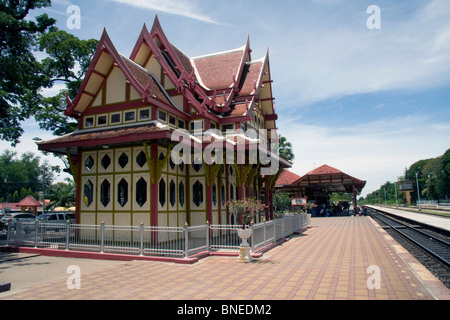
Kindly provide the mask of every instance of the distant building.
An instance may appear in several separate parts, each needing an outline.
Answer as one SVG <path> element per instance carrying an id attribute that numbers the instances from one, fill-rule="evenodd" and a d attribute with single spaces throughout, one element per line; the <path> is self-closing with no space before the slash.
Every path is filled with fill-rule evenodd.
<path id="1" fill-rule="evenodd" d="M 43 207 L 41 202 L 40 202 L 30 195 L 29 195 L 17 203 L 1 203 L 0 206 L 0 212 L 1 214 L 13 212 L 29 212 L 35 215 L 38 215 L 38 209 Z"/>
<path id="2" fill-rule="evenodd" d="M 313 201 L 317 204 L 322 205 L 330 205 L 329 202 L 330 195 L 335 192 L 338 193 L 347 193 L 353 195 L 353 204 L 357 204 L 356 196 L 361 193 L 362 190 L 367 182 L 351 176 L 339 170 L 328 165 L 325 164 L 315 169 L 302 176 L 299 176 L 286 169 L 279 177 L 276 183 L 276 189 L 281 190 L 287 193 L 293 198 L 305 198 L 309 201 Z"/>

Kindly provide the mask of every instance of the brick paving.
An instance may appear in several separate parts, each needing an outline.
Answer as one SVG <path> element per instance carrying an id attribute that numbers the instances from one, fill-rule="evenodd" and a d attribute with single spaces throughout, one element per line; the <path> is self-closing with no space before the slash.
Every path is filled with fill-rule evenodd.
<path id="1" fill-rule="evenodd" d="M 18 293 L 1 297 L 3 299 L 76 300 L 106 299 L 129 300 L 141 299 L 162 300 L 341 300 L 417 300 L 450 299 L 450 291 L 446 288 L 369 217 L 312 218 L 312 228 L 300 235 L 267 252 L 260 258 L 250 263 L 236 263 L 236 257 L 211 256 L 191 265 L 144 261 L 134 261 L 122 263 L 96 271 L 81 274 L 81 290 L 68 290 L 66 283 L 67 278 L 32 287 Z M 378 266 L 381 272 L 380 289 L 369 289 L 367 283 L 368 276 L 367 268 L 373 265 Z"/>

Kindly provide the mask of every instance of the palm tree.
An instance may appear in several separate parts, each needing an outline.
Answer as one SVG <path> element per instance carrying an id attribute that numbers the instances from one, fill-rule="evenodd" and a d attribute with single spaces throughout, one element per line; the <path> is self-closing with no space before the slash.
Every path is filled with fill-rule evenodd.
<path id="1" fill-rule="evenodd" d="M 76 189 L 73 181 L 68 180 L 68 183 L 60 182 L 55 184 L 51 187 L 50 194 L 50 198 L 51 202 L 50 205 L 52 208 L 59 207 L 72 207 L 75 203 L 75 191 Z"/>
<path id="2" fill-rule="evenodd" d="M 280 135 L 279 151 L 279 155 L 285 159 L 289 161 L 295 160 L 294 159 L 295 157 L 293 152 L 292 149 L 292 144 L 289 142 L 288 142 L 286 138 Z"/>

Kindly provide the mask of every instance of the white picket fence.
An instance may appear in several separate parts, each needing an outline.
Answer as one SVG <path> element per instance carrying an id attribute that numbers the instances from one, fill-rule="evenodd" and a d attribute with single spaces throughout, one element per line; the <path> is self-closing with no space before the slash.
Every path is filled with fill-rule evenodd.
<path id="1" fill-rule="evenodd" d="M 208 225 L 177 227 L 128 226 L 112 225 L 89 225 L 65 223 L 51 223 L 29 220 L 8 224 L 7 244 L 22 247 L 47 248 L 71 251 L 80 251 L 147 256 L 190 257 L 201 252 L 235 252 L 239 250 L 240 240 L 236 231 L 242 226 L 236 225 Z M 249 241 L 253 252 L 267 246 L 275 243 L 305 229 L 307 225 L 307 215 L 302 213 L 252 225 L 253 233 Z"/>

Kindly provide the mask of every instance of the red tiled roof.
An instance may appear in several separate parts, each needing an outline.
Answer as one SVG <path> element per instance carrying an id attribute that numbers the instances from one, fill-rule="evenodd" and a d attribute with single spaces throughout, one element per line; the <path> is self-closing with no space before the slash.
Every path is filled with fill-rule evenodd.
<path id="1" fill-rule="evenodd" d="M 344 172 L 332 167 L 325 164 L 307 173 L 306 175 L 316 175 L 335 174 L 339 174 Z"/>
<path id="2" fill-rule="evenodd" d="M 236 77 L 244 54 L 243 49 L 238 49 L 240 50 L 194 58 L 192 60 L 197 70 L 202 82 L 207 89 L 216 90 L 229 88 L 233 83 L 233 76 Z"/>
<path id="3" fill-rule="evenodd" d="M 64 144 L 73 147 L 82 142 L 88 142 L 92 145 L 105 144 L 108 140 L 121 138 L 124 139 L 130 139 L 135 140 L 138 136 L 149 139 L 149 134 L 165 131 L 153 123 L 149 124 L 124 127 L 122 126 L 108 127 L 103 130 L 92 130 L 94 131 L 84 130 L 77 131 L 54 139 L 37 142 L 40 150 L 46 150 L 46 145 L 51 145 L 51 146 Z"/>
<path id="4" fill-rule="evenodd" d="M 248 70 L 245 75 L 245 79 L 241 89 L 239 93 L 239 95 L 250 95 L 254 93 L 255 87 L 255 82 L 259 82 L 258 81 L 262 71 L 263 63 L 264 62 L 259 61 L 257 62 L 247 64 L 246 70 L 247 68 Z"/>
<path id="5" fill-rule="evenodd" d="M 42 204 L 33 197 L 30 195 L 26 197 L 18 203 L 15 205 L 18 207 L 42 207 Z"/>
<path id="6" fill-rule="evenodd" d="M 178 58 L 188 74 L 191 74 L 193 67 L 191 63 L 190 58 L 182 52 L 182 51 L 172 44 L 172 48 L 174 52 Z M 194 76 L 195 78 L 195 75 Z"/>
<path id="7" fill-rule="evenodd" d="M 283 170 L 283 171 L 280 175 L 276 183 L 277 186 L 286 186 L 290 185 L 300 179 L 301 177 L 294 173 L 288 170 Z"/>
<path id="8" fill-rule="evenodd" d="M 20 207 L 17 206 L 17 203 L 0 203 L 0 210 L 7 209 L 5 208 L 10 208 L 12 210 L 20 210 Z"/>
<path id="9" fill-rule="evenodd" d="M 151 79 L 151 85 L 150 90 L 153 95 L 159 100 L 171 106 L 171 103 L 163 92 L 161 87 L 157 84 L 155 79 L 153 79 L 151 75 L 143 68 L 138 65 L 134 62 L 127 58 L 123 56 L 121 56 L 126 65 L 132 74 L 142 87 L 142 88 L 146 88 L 146 87 Z"/>

